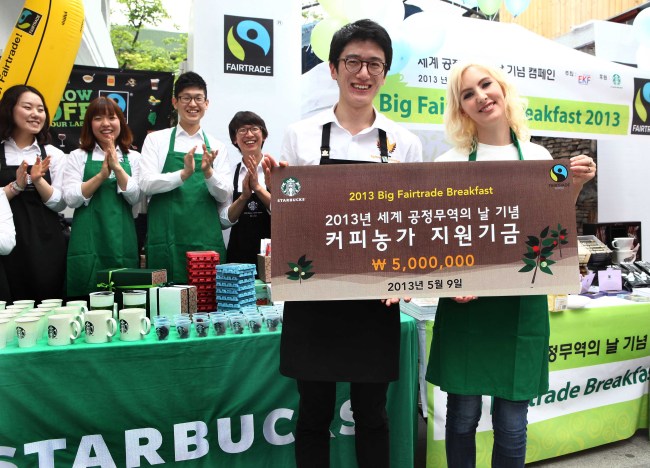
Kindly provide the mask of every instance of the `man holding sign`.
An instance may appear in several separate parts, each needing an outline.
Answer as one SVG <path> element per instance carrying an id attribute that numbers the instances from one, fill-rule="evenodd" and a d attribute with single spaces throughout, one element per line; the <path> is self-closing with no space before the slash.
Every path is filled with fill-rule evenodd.
<path id="1" fill-rule="evenodd" d="M 399 307 L 395 300 L 380 301 L 376 299 L 352 301 L 293 301 L 285 303 L 280 368 L 281 374 L 297 379 L 300 401 L 296 433 L 296 462 L 298 467 L 329 467 L 329 427 L 334 415 L 337 382 L 350 382 L 351 405 L 355 421 L 356 453 L 359 467 L 389 467 L 389 445 L 388 422 L 385 407 L 389 382 L 398 379 L 400 326 Z M 422 147 L 418 138 L 377 112 L 371 103 L 384 82 L 392 60 L 391 39 L 383 27 L 369 20 L 360 20 L 344 27 L 334 34 L 330 47 L 329 62 L 332 79 L 336 80 L 339 87 L 339 100 L 333 108 L 290 126 L 286 133 L 282 149 L 283 165 L 310 165 L 415 162 L 422 162 Z M 276 162 L 268 157 L 264 162 L 267 172 Z M 349 171 L 362 171 L 364 167 L 354 166 Z"/>

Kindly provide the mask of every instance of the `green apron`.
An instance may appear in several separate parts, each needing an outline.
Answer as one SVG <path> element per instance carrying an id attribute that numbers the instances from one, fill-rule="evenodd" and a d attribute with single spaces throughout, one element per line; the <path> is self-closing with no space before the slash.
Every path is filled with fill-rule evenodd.
<path id="1" fill-rule="evenodd" d="M 96 271 L 103 269 L 119 267 L 130 268 L 137 268 L 139 263 L 137 238 L 132 208 L 123 196 L 117 195 L 117 179 L 112 176 L 105 180 L 94 194 L 89 204 L 75 209 L 67 256 L 67 296 L 84 296 L 97 289 Z M 86 181 L 100 173 L 103 161 L 92 161 L 92 152 L 88 152 L 82 181 Z M 127 154 L 124 154 L 120 164 L 130 177 L 131 169 Z"/>
<path id="2" fill-rule="evenodd" d="M 187 283 L 186 251 L 217 251 L 220 256 L 220 263 L 226 263 L 226 251 L 222 234 L 217 203 L 208 190 L 201 167 L 202 155 L 195 155 L 195 172 L 179 187 L 173 190 L 152 196 L 148 207 L 148 228 L 146 250 L 148 268 L 163 268 L 167 270 L 167 280 L 182 284 Z M 183 169 L 185 152 L 174 152 L 176 128 L 174 128 L 171 135 L 168 152 L 162 172 L 167 173 Z M 207 149 L 210 151 L 207 136 L 203 134 Z"/>
<path id="3" fill-rule="evenodd" d="M 515 401 L 531 399 L 548 391 L 548 356 L 550 329 L 546 295 L 514 296 L 482 297 L 461 305 L 448 298 L 441 298 L 437 309 L 426 379 L 438 386 L 445 392 L 464 395 L 488 395 Z M 519 159 L 524 160 L 517 138 L 513 134 L 513 141 L 519 153 Z M 469 161 L 476 161 L 476 149 L 469 155 Z"/>

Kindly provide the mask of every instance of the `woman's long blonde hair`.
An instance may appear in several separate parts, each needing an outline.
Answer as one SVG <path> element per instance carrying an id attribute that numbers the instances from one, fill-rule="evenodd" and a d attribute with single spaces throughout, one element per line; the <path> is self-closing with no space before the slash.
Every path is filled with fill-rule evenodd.
<path id="1" fill-rule="evenodd" d="M 477 143 L 477 129 L 474 121 L 462 111 L 461 102 L 461 97 L 462 76 L 468 68 L 475 67 L 483 70 L 491 76 L 500 86 L 504 95 L 506 117 L 510 127 L 515 133 L 520 142 L 531 140 L 528 125 L 528 119 L 526 115 L 527 101 L 519 95 L 515 87 L 501 70 L 491 66 L 474 62 L 456 63 L 452 68 L 448 79 L 446 103 L 444 118 L 445 131 L 448 142 L 458 149 L 469 152 Z"/>

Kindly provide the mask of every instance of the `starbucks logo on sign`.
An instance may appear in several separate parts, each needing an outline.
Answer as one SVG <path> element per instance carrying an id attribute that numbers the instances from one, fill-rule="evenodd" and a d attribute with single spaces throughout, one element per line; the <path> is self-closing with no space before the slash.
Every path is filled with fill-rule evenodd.
<path id="1" fill-rule="evenodd" d="M 48 338 L 56 338 L 58 333 L 56 327 L 49 325 L 48 328 Z"/>
<path id="2" fill-rule="evenodd" d="M 301 184 L 300 184 L 299 180 L 293 177 L 288 178 L 283 180 L 280 188 L 283 194 L 287 196 L 292 197 L 296 195 L 300 192 L 301 188 Z"/>

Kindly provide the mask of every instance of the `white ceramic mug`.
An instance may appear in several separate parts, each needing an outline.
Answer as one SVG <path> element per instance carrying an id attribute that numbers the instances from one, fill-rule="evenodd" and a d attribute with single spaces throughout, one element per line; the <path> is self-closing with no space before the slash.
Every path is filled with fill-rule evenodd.
<path id="1" fill-rule="evenodd" d="M 119 311 L 119 316 L 120 340 L 125 341 L 137 341 L 143 339 L 149 333 L 151 326 L 150 319 L 146 315 L 146 309 L 142 308 L 133 308 L 129 309 L 123 309 Z"/>
<path id="2" fill-rule="evenodd" d="M 83 331 L 85 320 L 85 313 L 88 311 L 83 309 L 81 305 L 77 306 L 65 305 L 67 306 L 58 307 L 52 310 L 52 314 L 60 315 L 63 314 L 70 315 L 74 319 L 79 322 L 80 327 Z"/>
<path id="3" fill-rule="evenodd" d="M 109 342 L 116 333 L 117 329 L 117 325 L 116 321 L 112 316 L 112 311 L 105 309 L 100 309 L 96 310 L 91 310 L 86 313 L 84 327 L 86 335 L 85 337 L 85 341 L 92 344 Z"/>
<path id="4" fill-rule="evenodd" d="M 33 308 L 35 304 L 35 300 L 17 300 L 13 302 L 13 305 L 20 305 L 25 307 L 23 308 Z"/>
<path id="5" fill-rule="evenodd" d="M 81 334 L 81 327 L 78 321 L 68 314 L 56 314 L 48 316 L 48 326 L 47 330 L 48 340 L 48 345 L 53 346 L 57 346 L 68 345 L 74 342 Z"/>
<path id="6" fill-rule="evenodd" d="M 35 308 L 34 309 L 30 309 L 21 315 L 21 317 L 37 317 L 39 320 L 38 339 L 44 336 L 47 320 L 48 312 L 41 309 Z"/>
<path id="7" fill-rule="evenodd" d="M 614 238 L 612 242 L 612 246 L 617 250 L 631 250 L 633 246 L 634 241 L 634 237 L 620 237 L 618 238 Z"/>
<path id="8" fill-rule="evenodd" d="M 62 306 L 63 300 L 61 299 L 45 299 L 41 301 L 41 304 L 50 304 L 55 306 L 58 307 Z"/>
<path id="9" fill-rule="evenodd" d="M 70 301 L 66 302 L 66 306 L 76 306 L 81 307 L 84 313 L 88 311 L 88 302 L 85 300 L 72 300 L 74 301 Z"/>
<path id="10" fill-rule="evenodd" d="M 636 252 L 633 250 L 613 250 L 612 255 L 613 263 L 617 264 L 626 263 L 631 263 L 635 261 L 636 256 Z"/>
<path id="11" fill-rule="evenodd" d="M 7 331 L 11 325 L 12 323 L 12 319 L 8 318 L 0 318 L 0 349 L 5 348 L 7 341 Z"/>
<path id="12" fill-rule="evenodd" d="M 26 348 L 35 346 L 39 338 L 40 318 L 38 317 L 17 317 L 15 320 L 15 330 L 18 341 L 19 348 Z"/>
<path id="13" fill-rule="evenodd" d="M 10 312 L 12 311 L 4 311 L 4 309 L 0 315 L 0 319 L 5 319 L 10 321 L 6 329 L 5 341 L 8 345 L 8 343 L 12 343 L 16 334 L 14 321 L 19 315 L 18 311 Z"/>

